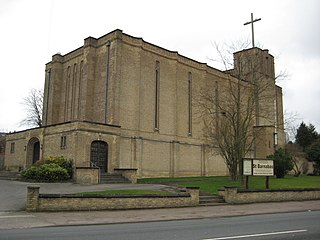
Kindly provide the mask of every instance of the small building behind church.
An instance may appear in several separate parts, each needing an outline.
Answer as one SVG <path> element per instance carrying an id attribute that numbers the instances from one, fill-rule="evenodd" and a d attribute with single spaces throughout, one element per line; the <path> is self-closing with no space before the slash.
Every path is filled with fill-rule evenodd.
<path id="1" fill-rule="evenodd" d="M 97 39 L 90 36 L 84 40 L 84 45 L 64 55 L 58 54 L 53 56 L 51 62 L 46 64 L 43 109 L 43 126 L 6 135 L 6 146 L 5 167 L 9 170 L 23 169 L 31 166 L 37 161 L 52 156 L 62 156 L 73 160 L 75 167 L 82 168 L 98 167 L 102 173 L 112 173 L 117 169 L 136 169 L 138 178 L 151 177 L 170 177 L 228 175 L 228 170 L 223 159 L 210 143 L 206 141 L 203 131 L 203 120 L 197 114 L 194 99 L 202 89 L 217 89 L 217 84 L 224 84 L 231 74 L 224 72 L 171 51 L 126 34 L 119 30 L 115 30 Z M 261 109 L 268 108 L 268 119 L 261 118 L 258 125 L 252 127 L 252 131 L 256 128 L 261 128 L 259 142 L 256 146 L 259 158 L 273 153 L 275 146 L 284 146 L 282 95 L 281 88 L 275 85 L 274 60 L 267 50 L 252 48 L 235 53 L 235 60 L 243 55 L 258 56 L 261 67 L 260 72 L 267 81 L 272 81 L 272 87 L 268 90 L 272 100 L 261 104 Z"/>
<path id="2" fill-rule="evenodd" d="M 6 134 L 2 132 L 0 132 L 0 170 L 4 169 L 4 162 L 5 156 L 6 140 Z"/>

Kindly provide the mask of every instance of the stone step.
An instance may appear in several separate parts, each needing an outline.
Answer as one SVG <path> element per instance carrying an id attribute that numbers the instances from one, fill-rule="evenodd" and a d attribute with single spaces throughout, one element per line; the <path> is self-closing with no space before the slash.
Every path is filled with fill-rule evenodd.
<path id="1" fill-rule="evenodd" d="M 100 183 L 130 183 L 129 180 L 128 180 L 121 175 L 117 174 L 101 174 L 100 177 Z"/>
<path id="2" fill-rule="evenodd" d="M 223 198 L 224 197 L 222 197 L 218 195 L 203 195 L 199 196 L 199 205 L 202 206 L 211 206 L 215 205 L 224 204 L 225 202 Z"/>
<path id="3" fill-rule="evenodd" d="M 17 180 L 21 180 L 22 178 L 19 172 L 2 171 L 1 171 L 0 174 L 0 180 L 13 180 L 11 181 Z"/>
<path id="4" fill-rule="evenodd" d="M 199 203 L 200 208 L 201 207 L 212 206 L 218 206 L 227 205 L 227 203 L 225 202 L 214 202 L 212 203 Z"/>

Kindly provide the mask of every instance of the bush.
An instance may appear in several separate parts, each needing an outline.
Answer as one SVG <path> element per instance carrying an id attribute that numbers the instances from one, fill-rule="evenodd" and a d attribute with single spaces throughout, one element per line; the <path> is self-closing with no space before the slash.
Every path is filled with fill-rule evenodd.
<path id="1" fill-rule="evenodd" d="M 320 171 L 320 138 L 319 138 L 308 147 L 306 149 L 307 159 L 314 162 L 314 175 L 319 175 Z"/>
<path id="2" fill-rule="evenodd" d="M 37 181 L 41 181 L 43 177 L 44 173 L 43 175 L 43 169 L 41 167 L 33 166 L 29 168 L 25 170 L 24 169 L 21 173 L 21 176 L 27 179 L 35 180 Z"/>
<path id="3" fill-rule="evenodd" d="M 63 168 L 57 164 L 53 163 L 49 163 L 51 164 L 45 164 L 40 167 L 41 168 L 42 168 L 43 179 L 46 181 L 61 181 L 69 179 L 69 175 L 66 169 Z"/>
<path id="4" fill-rule="evenodd" d="M 277 178 L 284 178 L 284 177 L 288 172 L 292 170 L 294 165 L 293 166 L 292 158 L 289 153 L 285 150 L 281 148 L 277 150 L 276 150 L 274 154 L 275 155 L 270 155 L 266 157 L 274 160 L 274 174 L 275 174 Z"/>
<path id="5" fill-rule="evenodd" d="M 66 169 L 68 174 L 69 174 L 69 178 L 72 178 L 73 174 L 73 164 L 72 160 L 68 159 L 70 160 L 65 159 L 63 156 L 54 157 L 50 156 L 45 162 L 47 164 L 52 164 L 52 163 L 56 164 L 65 169 Z"/>
<path id="6" fill-rule="evenodd" d="M 43 161 L 37 161 L 35 165 L 23 171 L 21 174 L 24 178 L 37 181 L 45 181 L 49 182 L 64 181 L 69 179 L 72 178 L 73 172 L 72 160 L 68 160 L 61 156 L 62 157 L 49 157 L 47 160 Z"/>
<path id="7" fill-rule="evenodd" d="M 24 178 L 39 181 L 47 181 L 51 182 L 62 181 L 69 179 L 69 175 L 66 169 L 65 169 L 54 163 L 50 163 L 52 164 L 45 164 L 38 167 L 37 166 L 33 166 L 23 171 L 21 174 Z"/>

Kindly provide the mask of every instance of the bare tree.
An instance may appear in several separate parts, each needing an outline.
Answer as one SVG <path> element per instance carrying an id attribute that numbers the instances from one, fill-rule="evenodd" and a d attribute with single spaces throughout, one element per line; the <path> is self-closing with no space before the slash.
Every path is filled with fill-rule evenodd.
<path id="1" fill-rule="evenodd" d="M 42 119 L 43 99 L 43 90 L 35 89 L 31 89 L 28 96 L 23 99 L 23 103 L 22 103 L 25 107 L 26 114 L 26 118 L 21 121 L 20 124 L 21 125 L 32 127 L 41 127 L 42 125 Z"/>
<path id="2" fill-rule="evenodd" d="M 207 141 L 216 148 L 219 153 L 224 159 L 232 179 L 235 180 L 242 174 L 242 160 L 246 155 L 254 156 L 255 135 L 259 130 L 253 126 L 270 125 L 275 124 L 274 103 L 275 80 L 274 74 L 268 80 L 261 70 L 261 59 L 255 54 L 248 55 L 244 52 L 239 52 L 234 62 L 230 62 L 229 51 L 225 55 L 225 51 L 221 51 L 216 43 L 216 49 L 225 68 L 226 78 L 216 82 L 215 89 L 202 89 L 197 103 L 199 106 L 201 116 L 204 120 L 204 131 Z M 232 46 L 232 52 L 236 49 Z"/>
<path id="3" fill-rule="evenodd" d="M 306 174 L 308 171 L 308 160 L 305 158 L 307 157 L 305 151 L 304 153 L 302 147 L 297 144 L 295 144 L 291 143 L 293 144 L 288 144 L 286 145 L 286 149 L 288 152 L 292 157 L 293 166 L 294 176 L 298 176 L 301 174 Z"/>
<path id="4" fill-rule="evenodd" d="M 299 124 L 302 122 L 302 118 L 300 117 L 298 113 L 296 113 L 285 111 L 284 116 L 285 119 L 284 124 L 285 132 L 286 130 L 287 136 L 286 143 L 293 142 L 295 141 L 295 137 L 297 133 L 297 129 L 299 128 Z"/>

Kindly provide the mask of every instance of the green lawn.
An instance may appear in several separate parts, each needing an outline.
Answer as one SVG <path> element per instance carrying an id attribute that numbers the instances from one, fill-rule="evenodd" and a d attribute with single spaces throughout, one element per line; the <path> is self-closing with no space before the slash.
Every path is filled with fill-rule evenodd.
<path id="1" fill-rule="evenodd" d="M 123 189 L 125 190 L 108 190 L 92 192 L 83 192 L 78 194 L 89 195 L 93 195 L 91 194 L 100 195 L 146 195 L 167 195 L 171 193 L 167 192 L 154 190 L 136 190 L 132 189 L 128 190 Z"/>
<path id="2" fill-rule="evenodd" d="M 238 181 L 235 182 L 230 180 L 230 177 L 224 176 L 219 176 L 217 177 L 199 177 L 177 178 L 161 178 L 145 179 L 141 179 L 137 182 L 142 183 L 160 183 L 173 182 L 185 187 L 189 186 L 196 187 L 200 187 L 200 190 L 209 193 L 213 194 L 217 194 L 218 189 L 222 188 L 225 186 L 235 186 L 240 187 L 240 182 Z M 297 188 L 320 188 L 320 176 L 301 176 L 299 177 L 287 176 L 284 179 L 270 178 L 269 183 L 269 188 L 272 189 Z M 249 189 L 265 189 L 265 177 L 249 177 Z"/>

